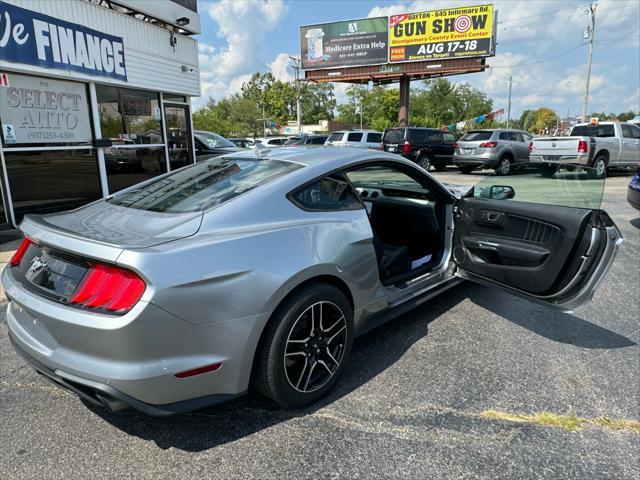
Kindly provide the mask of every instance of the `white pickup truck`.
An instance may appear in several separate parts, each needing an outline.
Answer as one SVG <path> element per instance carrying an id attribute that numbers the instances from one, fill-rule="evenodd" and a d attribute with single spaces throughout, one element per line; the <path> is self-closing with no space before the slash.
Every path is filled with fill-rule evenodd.
<path id="1" fill-rule="evenodd" d="M 534 163 L 542 163 L 541 173 L 546 176 L 552 176 L 560 165 L 580 165 L 591 167 L 590 174 L 596 178 L 603 178 L 608 168 L 624 168 L 640 166 L 640 127 L 628 122 L 608 121 L 593 125 L 585 123 L 574 125 L 568 137 L 537 137 L 532 140 L 529 146 L 529 162 Z"/>

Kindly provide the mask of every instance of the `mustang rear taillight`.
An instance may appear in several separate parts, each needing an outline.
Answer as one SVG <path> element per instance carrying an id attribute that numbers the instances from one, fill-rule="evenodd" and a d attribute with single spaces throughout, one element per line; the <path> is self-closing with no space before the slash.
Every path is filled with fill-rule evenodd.
<path id="1" fill-rule="evenodd" d="M 10 261 L 10 267 L 14 267 L 19 265 L 21 261 L 29 247 L 33 242 L 29 238 L 25 238 L 20 245 L 12 257 Z"/>
<path id="2" fill-rule="evenodd" d="M 89 308 L 98 308 L 116 312 L 123 312 L 129 310 L 138 302 L 145 290 L 146 285 L 142 279 L 133 272 L 119 267 L 93 263 L 88 270 L 80 284 L 74 293 L 69 299 L 69 303 Z"/>
<path id="3" fill-rule="evenodd" d="M 578 143 L 578 153 L 587 153 L 587 142 L 583 140 L 580 140 Z"/>
<path id="4" fill-rule="evenodd" d="M 482 148 L 494 148 L 497 146 L 497 142 L 492 141 L 490 142 L 485 142 L 480 144 L 479 147 Z"/>

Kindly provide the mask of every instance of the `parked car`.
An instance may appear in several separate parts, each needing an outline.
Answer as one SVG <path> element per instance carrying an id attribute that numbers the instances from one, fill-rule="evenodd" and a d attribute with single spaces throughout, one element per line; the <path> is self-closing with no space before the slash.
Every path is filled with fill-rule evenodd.
<path id="1" fill-rule="evenodd" d="M 636 174 L 632 178 L 628 186 L 627 195 L 627 200 L 630 205 L 639 210 L 640 210 L 640 167 L 636 170 Z"/>
<path id="2" fill-rule="evenodd" d="M 209 158 L 213 156 L 218 156 L 243 150 L 243 148 L 238 147 L 227 139 L 215 133 L 206 131 L 196 130 L 194 133 L 194 139 L 196 154 L 196 161 L 201 161 Z"/>
<path id="3" fill-rule="evenodd" d="M 436 171 L 443 171 L 451 162 L 454 151 L 455 135 L 432 128 L 412 127 L 386 128 L 383 137 L 383 147 L 385 151 L 400 154 L 404 157 L 418 164 L 426 170 L 432 165 Z"/>
<path id="4" fill-rule="evenodd" d="M 363 148 L 381 150 L 382 148 L 382 133 L 374 130 L 350 130 L 346 131 L 336 131 L 330 133 L 325 143 L 325 146 Z"/>
<path id="5" fill-rule="evenodd" d="M 509 175 L 514 165 L 518 163 L 528 162 L 529 154 L 529 144 L 533 136 L 525 131 L 508 129 L 480 129 L 466 132 L 454 146 L 455 150 L 452 162 L 459 168 L 462 173 L 468 173 L 477 168 L 489 168 L 494 169 L 497 175 Z"/>
<path id="6" fill-rule="evenodd" d="M 300 137 L 296 139 L 292 139 L 285 144 L 287 146 L 323 146 L 328 138 L 328 135 L 305 135 L 307 136 Z"/>
<path id="7" fill-rule="evenodd" d="M 268 137 L 256 138 L 255 141 L 256 145 L 258 142 L 264 146 L 272 148 L 273 147 L 280 147 L 284 145 L 289 139 L 290 137 L 280 136 L 278 137 Z"/>
<path id="8" fill-rule="evenodd" d="M 231 142 L 236 146 L 240 148 L 247 149 L 253 148 L 255 144 L 253 140 L 244 138 L 228 138 L 227 140 Z"/>
<path id="9" fill-rule="evenodd" d="M 19 227 L 26 237 L 1 275 L 7 298 L 6 323 L 13 346 L 40 373 L 91 403 L 117 409 L 128 406 L 153 415 L 165 415 L 199 408 L 241 395 L 252 385 L 268 397 L 290 408 L 308 404 L 325 395 L 345 368 L 355 337 L 406 312 L 466 278 L 559 309 L 573 309 L 589 299 L 612 263 L 622 235 L 600 205 L 602 184 L 573 178 L 576 207 L 551 205 L 554 179 L 538 181 L 523 179 L 514 188 L 487 176 L 476 188 L 445 186 L 414 163 L 396 155 L 364 148 L 287 148 L 251 150 L 212 159 L 167 173 L 70 212 L 26 216 Z M 558 191 L 566 196 L 571 185 L 564 183 Z"/>
<path id="10" fill-rule="evenodd" d="M 535 137 L 530 145 L 530 161 L 545 165 L 541 171 L 546 176 L 553 176 L 561 165 L 575 165 L 592 167 L 593 177 L 602 179 L 606 174 L 607 169 L 616 168 L 635 168 L 640 166 L 640 127 L 628 122 L 609 121 L 596 124 L 581 123 L 574 126 L 568 137 Z"/>

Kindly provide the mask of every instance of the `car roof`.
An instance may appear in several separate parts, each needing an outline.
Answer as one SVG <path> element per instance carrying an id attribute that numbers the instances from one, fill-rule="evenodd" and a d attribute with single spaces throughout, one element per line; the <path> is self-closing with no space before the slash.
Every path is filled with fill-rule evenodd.
<path id="1" fill-rule="evenodd" d="M 341 147 L 322 147 L 314 149 L 310 149 L 302 147 L 291 147 L 285 146 L 280 148 L 263 150 L 264 154 L 258 155 L 253 151 L 244 151 L 224 156 L 227 158 L 248 158 L 255 159 L 257 158 L 292 162 L 311 167 L 321 167 L 327 171 L 349 164 L 361 161 L 378 159 L 383 160 L 391 160 L 408 162 L 398 155 L 384 152 L 377 150 L 371 150 L 359 148 Z"/>

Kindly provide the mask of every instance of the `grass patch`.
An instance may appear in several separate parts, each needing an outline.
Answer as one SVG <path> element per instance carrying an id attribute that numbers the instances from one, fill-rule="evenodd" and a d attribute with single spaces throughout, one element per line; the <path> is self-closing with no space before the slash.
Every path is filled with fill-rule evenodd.
<path id="1" fill-rule="evenodd" d="M 640 433 L 640 421 L 621 419 L 620 420 L 610 419 L 606 417 L 588 418 L 579 417 L 572 413 L 563 415 L 547 412 L 536 413 L 528 415 L 516 413 L 511 413 L 493 410 L 488 410 L 481 413 L 481 416 L 505 421 L 521 423 L 527 423 L 560 428 L 571 432 L 579 430 L 586 424 L 594 425 L 613 430 L 628 430 L 636 433 Z"/>

